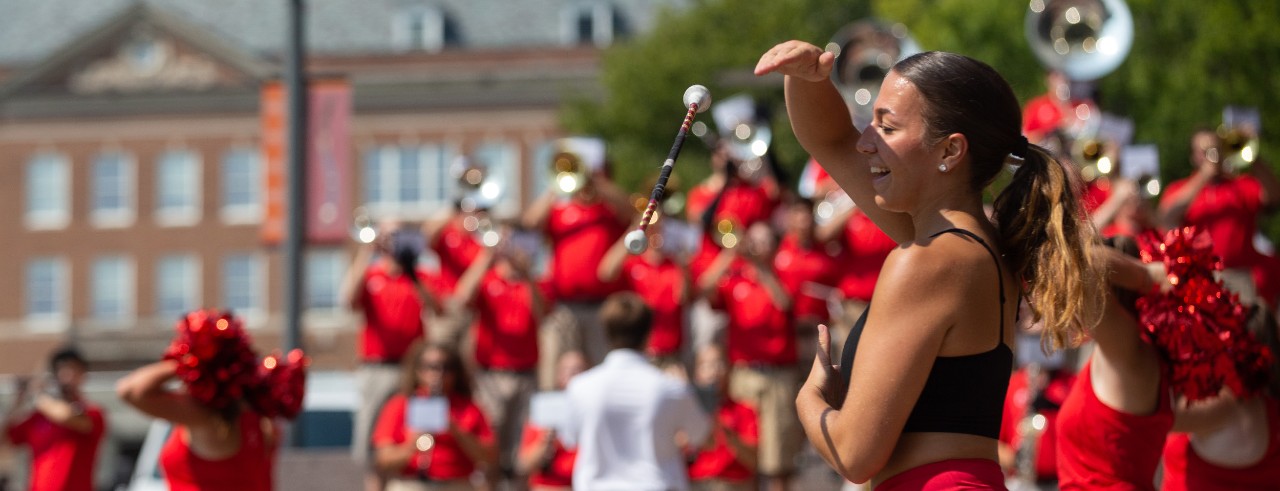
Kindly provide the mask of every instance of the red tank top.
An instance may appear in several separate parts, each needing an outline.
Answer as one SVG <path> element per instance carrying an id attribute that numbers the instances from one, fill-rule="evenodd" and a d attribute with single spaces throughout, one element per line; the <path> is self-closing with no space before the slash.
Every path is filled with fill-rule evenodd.
<path id="1" fill-rule="evenodd" d="M 237 424 L 241 440 L 240 449 L 232 456 L 216 460 L 209 460 L 199 457 L 190 450 L 187 428 L 176 425 L 159 454 L 159 464 L 171 491 L 270 491 L 273 487 L 273 465 L 275 445 L 266 443 L 261 424 L 261 416 L 250 411 L 242 411 Z"/>
<path id="2" fill-rule="evenodd" d="M 1169 491 L 1202 490 L 1212 491 L 1259 490 L 1280 488 L 1280 402 L 1272 398 L 1265 398 L 1266 407 L 1267 427 L 1270 436 L 1267 450 L 1262 459 L 1249 467 L 1237 468 L 1226 468 L 1207 462 L 1200 457 L 1190 445 L 1189 435 L 1185 433 L 1173 433 L 1169 435 L 1164 448 L 1164 466 L 1162 490 Z"/>
<path id="3" fill-rule="evenodd" d="M 1164 439 L 1174 423 L 1166 379 L 1161 377 L 1158 406 L 1154 414 L 1144 415 L 1127 414 L 1108 407 L 1098 399 L 1091 385 L 1091 361 L 1081 370 L 1071 391 L 1060 409 L 1057 422 L 1059 483 L 1061 490 L 1155 490 L 1154 481 Z"/>

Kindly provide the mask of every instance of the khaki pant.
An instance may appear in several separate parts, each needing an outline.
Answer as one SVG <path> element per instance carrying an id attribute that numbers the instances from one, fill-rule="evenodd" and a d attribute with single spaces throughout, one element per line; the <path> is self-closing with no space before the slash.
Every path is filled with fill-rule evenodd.
<path id="1" fill-rule="evenodd" d="M 802 449 L 804 434 L 797 415 L 794 402 L 801 385 L 800 372 L 796 367 L 754 368 L 742 365 L 735 365 L 730 373 L 729 391 L 730 397 L 756 408 L 759 424 L 758 471 L 763 475 L 773 477 L 791 475 L 796 469 L 795 459 Z"/>
<path id="2" fill-rule="evenodd" d="M 706 480 L 698 480 L 689 482 L 691 491 L 756 491 L 758 486 L 755 480 L 739 481 L 730 481 L 715 479 L 710 479 Z"/>
<path id="3" fill-rule="evenodd" d="M 709 344 L 718 344 L 723 346 L 724 336 L 728 321 L 727 316 L 723 311 L 713 309 L 705 299 L 699 299 L 692 304 L 689 309 L 689 325 L 690 335 L 687 342 L 691 355 L 690 362 L 692 366 L 693 359 L 700 350 Z"/>
<path id="4" fill-rule="evenodd" d="M 474 378 L 475 400 L 488 417 L 490 425 L 495 434 L 499 453 L 499 465 L 505 471 L 513 470 L 523 427 L 528 415 L 530 397 L 535 390 L 536 380 L 534 372 L 509 372 L 482 370 L 477 372 Z"/>
<path id="5" fill-rule="evenodd" d="M 574 318 L 577 324 L 578 339 L 580 340 L 580 348 L 591 366 L 599 364 L 603 359 L 609 350 L 608 345 L 599 316 L 599 312 L 602 302 L 566 302 L 562 304 L 567 308 Z"/>
<path id="6" fill-rule="evenodd" d="M 431 316 L 428 320 L 428 340 L 433 344 L 440 344 L 455 349 L 460 353 L 464 353 L 463 338 L 469 332 L 474 320 L 473 312 L 465 307 L 457 309 L 449 309 L 438 315 Z"/>
<path id="7" fill-rule="evenodd" d="M 581 350 L 581 338 L 577 321 L 572 312 L 563 305 L 559 305 L 550 311 L 540 324 L 538 337 L 539 349 L 537 375 L 538 389 L 543 390 L 555 390 L 556 367 L 560 358 L 563 353 L 575 350 Z"/>
<path id="8" fill-rule="evenodd" d="M 391 479 L 387 483 L 384 491 L 470 491 L 477 488 L 468 481 L 462 479 L 450 481 L 423 481 L 408 479 Z"/>
<path id="9" fill-rule="evenodd" d="M 372 468 L 371 447 L 372 430 L 376 422 L 381 409 L 386 400 L 399 389 L 401 373 L 401 365 L 389 364 L 362 364 L 356 369 L 355 376 L 361 399 L 355 415 L 351 447 L 353 460 L 367 468 Z"/>

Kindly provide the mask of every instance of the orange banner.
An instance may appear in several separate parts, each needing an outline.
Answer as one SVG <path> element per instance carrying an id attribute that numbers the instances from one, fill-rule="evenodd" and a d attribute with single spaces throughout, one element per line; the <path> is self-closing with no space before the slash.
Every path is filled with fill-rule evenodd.
<path id="1" fill-rule="evenodd" d="M 283 241 L 285 233 L 287 183 L 286 178 L 287 124 L 287 103 L 283 84 L 278 81 L 270 81 L 262 87 L 260 108 L 261 130 L 261 139 L 264 179 L 264 214 L 260 234 L 261 240 L 268 245 L 275 245 Z"/>
<path id="2" fill-rule="evenodd" d="M 352 218 L 351 189 L 350 123 L 352 111 L 352 95 L 350 85 L 344 80 L 315 80 L 308 83 L 308 115 L 304 172 L 306 197 L 305 228 L 307 242 L 341 242 L 347 240 Z M 265 212 L 260 235 L 263 242 L 270 245 L 278 244 L 284 240 L 288 215 L 287 191 L 288 111 L 285 86 L 277 80 L 263 86 L 261 97 L 262 151 L 264 162 L 264 201 Z"/>

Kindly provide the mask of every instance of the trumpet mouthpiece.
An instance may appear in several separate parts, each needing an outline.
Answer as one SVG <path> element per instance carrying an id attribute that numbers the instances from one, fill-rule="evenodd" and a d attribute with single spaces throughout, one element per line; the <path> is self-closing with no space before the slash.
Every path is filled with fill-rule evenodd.
<path id="1" fill-rule="evenodd" d="M 648 241 L 645 232 L 639 229 L 635 229 L 627 233 L 624 240 L 624 244 L 626 248 L 631 254 L 636 255 L 643 253 L 647 249 Z"/>
<path id="2" fill-rule="evenodd" d="M 697 113 L 705 112 L 711 105 L 711 96 L 709 91 L 705 86 L 699 85 L 691 85 L 685 92 L 683 96 L 683 101 L 686 108 L 692 108 L 694 104 L 697 104 Z"/>

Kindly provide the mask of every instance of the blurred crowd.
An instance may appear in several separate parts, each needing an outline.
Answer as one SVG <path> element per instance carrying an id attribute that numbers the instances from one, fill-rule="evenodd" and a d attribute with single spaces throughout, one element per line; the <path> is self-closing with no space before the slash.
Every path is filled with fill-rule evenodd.
<path id="1" fill-rule="evenodd" d="M 647 231 L 647 246 L 641 254 L 629 254 L 622 237 L 637 226 L 651 189 L 624 189 L 612 180 L 605 141 L 579 136 L 560 140 L 550 163 L 552 184 L 518 216 L 496 216 L 484 194 L 485 164 L 462 157 L 456 165 L 460 189 L 453 206 L 422 222 L 407 223 L 384 216 L 368 224 L 339 291 L 345 304 L 360 314 L 357 380 L 361 401 L 354 423 L 352 457 L 364 465 L 366 490 L 502 489 L 567 490 L 571 487 L 576 452 L 557 436 L 555 405 L 532 402 L 564 391 L 576 375 L 601 363 L 610 349 L 600 307 L 613 293 L 633 292 L 653 314 L 643 354 L 653 366 L 689 386 L 714 424 L 705 443 L 686 441 L 681 447 L 693 488 L 710 490 L 791 489 L 806 442 L 793 403 L 815 351 L 818 324 L 830 325 L 836 360 L 845 334 L 868 306 L 882 262 L 895 246 L 812 160 L 800 176 L 785 176 L 759 132 L 769 124 L 751 109 L 732 119 L 716 118 L 724 133 L 710 136 L 710 175 L 686 189 L 673 181 Z M 1280 265 L 1258 232 L 1258 219 L 1280 204 L 1280 183 L 1256 153 L 1257 126 L 1206 127 L 1188 136 L 1193 174 L 1160 189 L 1159 168 L 1139 153 L 1126 152 L 1125 138 L 1081 115 L 1103 115 L 1091 94 L 1077 94 L 1061 76 L 1049 76 L 1049 93 L 1030 102 L 1024 112 L 1024 134 L 1083 171 L 1085 208 L 1104 237 L 1136 237 L 1190 226 L 1206 234 L 1223 267 L 1222 280 L 1251 311 L 1253 332 L 1279 355 L 1273 307 L 1280 296 Z M 1045 355 L 1034 325 L 1025 325 L 1005 405 L 1000 458 L 1013 486 L 1056 490 L 1058 449 L 1055 419 L 1092 345 Z M 94 459 L 86 439 L 102 438 L 102 414 L 76 394 L 86 363 L 72 350 L 52 357 L 57 390 L 26 382 L 5 422 L 8 440 L 48 454 L 36 457 L 32 480 L 51 484 L 32 489 L 89 489 L 80 459 Z M 271 438 L 271 424 L 258 428 L 259 407 L 245 402 L 212 410 L 206 401 L 174 403 L 161 388 L 181 370 L 182 357 L 142 369 L 121 384 L 121 397 L 192 429 L 194 452 L 239 456 L 243 442 Z M 1274 381 L 1259 399 L 1222 394 L 1217 411 L 1232 416 L 1199 425 L 1181 415 L 1205 406 L 1178 400 L 1172 409 L 1186 424 L 1166 442 L 1164 478 L 1189 466 L 1241 467 L 1197 453 L 1195 434 L 1226 449 L 1247 439 L 1247 431 L 1224 435 L 1228 420 L 1269 423 L 1260 452 L 1276 460 L 1277 394 Z M 440 407 L 422 401 L 434 398 L 448 401 Z M 1248 455 L 1239 458 L 1255 464 L 1263 457 Z M 219 436 L 236 427 L 238 437 Z"/>

